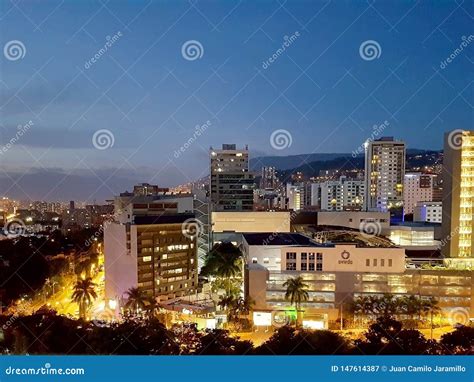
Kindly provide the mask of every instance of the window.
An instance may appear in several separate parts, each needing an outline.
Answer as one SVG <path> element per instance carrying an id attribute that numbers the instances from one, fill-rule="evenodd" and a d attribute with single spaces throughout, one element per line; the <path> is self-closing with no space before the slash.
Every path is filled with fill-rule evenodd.
<path id="1" fill-rule="evenodd" d="M 255 257 L 252 258 L 252 263 L 254 264 L 258 263 L 258 259 Z"/>
<path id="2" fill-rule="evenodd" d="M 287 263 L 286 266 L 286 270 L 291 271 L 295 271 L 296 269 L 296 263 Z"/>
<path id="3" fill-rule="evenodd" d="M 366 266 L 370 266 L 370 259 L 366 259 Z"/>
<path id="4" fill-rule="evenodd" d="M 286 257 L 287 260 L 296 260 L 296 253 L 294 252 L 287 252 Z"/>
<path id="5" fill-rule="evenodd" d="M 264 258 L 263 261 L 264 264 L 269 264 L 269 258 Z"/>
<path id="6" fill-rule="evenodd" d="M 316 266 L 316 271 L 320 271 L 324 270 L 322 268 L 322 263 L 317 263 Z"/>
<path id="7" fill-rule="evenodd" d="M 380 266 L 383 267 L 384 267 L 385 263 L 385 259 L 381 259 L 380 262 Z"/>
<path id="8" fill-rule="evenodd" d="M 315 254 L 314 253 L 310 253 L 309 255 L 309 259 L 310 261 L 314 261 L 315 259 Z"/>
<path id="9" fill-rule="evenodd" d="M 150 262 L 152 259 L 152 257 L 150 256 L 145 256 L 142 258 L 143 262 Z"/>
<path id="10" fill-rule="evenodd" d="M 392 267 L 392 259 L 388 259 L 388 266 L 391 267 Z"/>
<path id="11" fill-rule="evenodd" d="M 301 263 L 301 271 L 307 271 L 307 263 Z"/>
<path id="12" fill-rule="evenodd" d="M 373 259 L 373 265 L 374 267 L 377 266 L 377 259 Z"/>
<path id="13" fill-rule="evenodd" d="M 307 253 L 301 253 L 301 261 L 306 261 L 307 259 Z"/>
<path id="14" fill-rule="evenodd" d="M 321 253 L 317 253 L 317 261 L 322 261 L 323 259 L 323 254 Z"/>
<path id="15" fill-rule="evenodd" d="M 309 263 L 309 271 L 314 271 L 315 269 L 315 264 L 313 263 Z"/>

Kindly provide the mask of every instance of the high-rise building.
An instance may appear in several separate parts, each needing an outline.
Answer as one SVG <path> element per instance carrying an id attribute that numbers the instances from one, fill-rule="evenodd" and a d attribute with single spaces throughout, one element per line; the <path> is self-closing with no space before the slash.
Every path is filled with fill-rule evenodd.
<path id="1" fill-rule="evenodd" d="M 312 196 L 312 202 L 317 202 L 322 211 L 362 210 L 364 195 L 364 181 L 350 179 L 342 175 L 339 180 L 331 180 L 313 185 L 312 190 L 316 192 L 319 197 L 316 199 Z"/>
<path id="2" fill-rule="evenodd" d="M 433 201 L 433 193 L 434 175 L 429 174 L 415 173 L 406 173 L 404 179 L 403 196 L 404 210 L 404 214 L 412 214 L 417 203 L 418 202 L 429 202 Z"/>
<path id="3" fill-rule="evenodd" d="M 278 180 L 277 175 L 276 168 L 272 166 L 263 166 L 262 169 L 260 188 L 264 190 L 275 190 L 278 186 Z"/>
<path id="4" fill-rule="evenodd" d="M 303 207 L 304 191 L 299 186 L 291 184 L 292 183 L 287 183 L 286 188 L 286 206 L 283 208 L 291 210 L 295 211 L 300 211 Z"/>
<path id="5" fill-rule="evenodd" d="M 444 149 L 443 178 L 443 218 L 442 223 L 444 240 L 443 253 L 446 257 L 461 258 L 465 258 L 474 257 L 474 143 L 474 130 L 455 130 L 445 134 Z"/>
<path id="6" fill-rule="evenodd" d="M 197 238 L 200 232 L 200 225 L 192 212 L 193 204 L 192 197 L 187 197 L 182 200 L 166 198 L 162 195 L 138 195 L 126 200 L 125 196 L 116 197 L 116 202 L 129 203 L 123 205 L 123 210 L 115 221 L 110 221 L 104 227 L 105 280 L 106 298 L 118 302 L 118 306 L 122 307 L 126 300 L 126 292 L 131 288 L 138 288 L 150 297 L 158 301 L 162 301 L 189 295 L 195 292 L 197 287 Z"/>
<path id="7" fill-rule="evenodd" d="M 254 185 L 254 176 L 249 171 L 249 157 L 248 148 L 242 149 L 237 149 L 235 144 L 223 144 L 221 150 L 210 149 L 210 193 L 212 205 L 214 211 L 249 211 L 253 210 L 253 203 L 254 197 L 253 193 Z"/>
<path id="8" fill-rule="evenodd" d="M 365 208 L 369 211 L 378 211 L 385 212 L 392 209 L 401 209 L 403 206 L 403 185 L 405 172 L 406 150 L 405 143 L 401 141 L 397 141 L 392 137 L 383 137 L 379 139 L 372 141 L 366 143 L 365 162 Z"/>
<path id="9" fill-rule="evenodd" d="M 413 221 L 415 222 L 442 223 L 442 202 L 417 202 L 414 209 L 413 216 Z"/>

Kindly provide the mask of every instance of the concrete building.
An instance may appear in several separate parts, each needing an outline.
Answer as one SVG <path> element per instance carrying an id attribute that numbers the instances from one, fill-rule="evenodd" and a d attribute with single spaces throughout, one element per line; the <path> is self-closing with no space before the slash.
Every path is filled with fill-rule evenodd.
<path id="1" fill-rule="evenodd" d="M 439 238 L 441 228 L 439 224 L 421 223 L 407 222 L 405 223 L 391 226 L 387 229 L 383 230 L 382 234 L 386 236 L 396 245 L 408 249 L 417 249 L 434 250 L 438 248 L 440 244 Z"/>
<path id="2" fill-rule="evenodd" d="M 284 316 L 295 310 L 285 298 L 286 288 L 283 284 L 290 278 L 301 276 L 307 286 L 308 300 L 302 303 L 303 326 L 322 329 L 331 325 L 335 326 L 341 318 L 352 319 L 350 311 L 351 301 L 358 296 L 392 294 L 396 296 L 416 295 L 422 298 L 436 298 L 442 314 L 447 320 L 455 316 L 452 312 L 465 311 L 468 317 L 472 317 L 474 310 L 474 276 L 471 271 L 460 271 L 447 268 L 434 270 L 416 269 L 407 268 L 405 260 L 405 250 L 401 248 L 370 248 L 347 244 L 333 245 L 319 245 L 299 239 L 290 246 L 272 247 L 264 243 L 261 236 L 244 238 L 250 247 L 250 255 L 257 259 L 249 262 L 246 269 L 245 295 L 254 301 L 254 324 L 261 326 L 280 326 L 286 322 Z M 279 234 L 273 241 L 279 244 Z M 261 318 L 268 316 L 267 321 Z"/>
<path id="3" fill-rule="evenodd" d="M 311 203 L 317 203 L 313 205 L 319 205 L 322 211 L 362 210 L 365 191 L 364 181 L 360 180 L 354 180 L 343 176 L 338 180 L 332 180 L 312 185 L 312 191 L 314 190 L 316 193 L 315 197 L 311 199 Z"/>
<path id="4" fill-rule="evenodd" d="M 145 216 L 147 215 L 154 216 L 171 212 L 172 213 L 176 212 L 180 214 L 187 213 L 193 213 L 194 205 L 193 195 L 168 195 L 164 194 L 150 195 L 144 195 L 125 192 L 114 198 L 114 219 L 118 222 L 123 224 L 128 223 L 133 223 L 133 218 L 136 216 Z"/>
<path id="5" fill-rule="evenodd" d="M 370 224 L 376 226 L 376 231 L 380 234 L 382 230 L 389 228 L 390 224 L 390 212 L 377 212 L 355 211 L 326 212 L 322 211 L 317 213 L 317 224 L 320 225 L 345 227 L 360 230 L 364 227 Z"/>
<path id="6" fill-rule="evenodd" d="M 223 144 L 221 150 L 210 149 L 210 194 L 213 211 L 253 211 L 253 202 L 254 176 L 249 171 L 249 157 L 248 148 L 242 149 L 237 149 L 235 144 Z"/>
<path id="7" fill-rule="evenodd" d="M 403 206 L 403 186 L 405 171 L 406 152 L 405 143 L 400 141 L 395 141 L 393 137 L 384 137 L 367 143 L 365 155 L 365 209 L 369 211 L 380 211 L 385 212 L 394 209 L 401 209 Z"/>
<path id="8" fill-rule="evenodd" d="M 304 203 L 304 191 L 300 188 L 302 187 L 288 183 L 287 182 L 286 189 L 286 205 L 281 208 L 297 211 L 302 210 Z"/>
<path id="9" fill-rule="evenodd" d="M 442 223 L 442 202 L 417 202 L 414 209 L 413 221 L 417 222 Z"/>
<path id="10" fill-rule="evenodd" d="M 404 214 L 413 214 L 415 207 L 418 202 L 431 202 L 433 199 L 433 193 L 434 175 L 429 174 L 415 173 L 406 173 L 404 179 L 403 195 L 404 209 Z"/>
<path id="11" fill-rule="evenodd" d="M 277 174 L 276 168 L 272 166 L 263 166 L 262 169 L 261 177 L 260 188 L 264 190 L 273 190 L 277 189 L 279 184 Z"/>
<path id="12" fill-rule="evenodd" d="M 194 215 L 182 214 L 170 215 L 165 214 L 158 216 L 135 216 L 133 224 L 110 223 L 105 226 L 104 235 L 105 270 L 105 291 L 107 300 L 115 300 L 121 308 L 126 300 L 126 291 L 131 288 L 138 288 L 157 301 L 164 301 L 188 295 L 195 293 L 197 286 L 197 253 L 196 236 L 187 234 L 183 227 L 189 219 L 193 219 Z"/>
<path id="13" fill-rule="evenodd" d="M 447 244 L 443 246 L 443 253 L 446 257 L 470 259 L 474 258 L 474 130 L 456 130 L 445 134 L 444 151 L 443 176 L 443 235 Z"/>
<path id="14" fill-rule="evenodd" d="M 241 233 L 262 232 L 290 232 L 290 211 L 277 211 L 267 212 L 261 211 L 263 212 L 212 212 L 212 230 L 214 233 L 225 232 L 237 232 Z"/>

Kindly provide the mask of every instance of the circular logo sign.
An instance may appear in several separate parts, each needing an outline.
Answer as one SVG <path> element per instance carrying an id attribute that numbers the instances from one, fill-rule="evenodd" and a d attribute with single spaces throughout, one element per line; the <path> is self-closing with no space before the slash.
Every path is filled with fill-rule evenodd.
<path id="1" fill-rule="evenodd" d="M 346 260 L 350 258 L 350 254 L 349 252 L 344 250 L 341 254 L 342 259 Z"/>

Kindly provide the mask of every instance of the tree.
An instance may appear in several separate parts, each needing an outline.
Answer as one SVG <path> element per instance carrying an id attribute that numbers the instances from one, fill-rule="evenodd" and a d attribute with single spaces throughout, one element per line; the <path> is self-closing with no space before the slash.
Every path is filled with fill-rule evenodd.
<path id="1" fill-rule="evenodd" d="M 209 330 L 202 336 L 198 347 L 195 352 L 195 354 L 202 355 L 241 355 L 250 354 L 253 350 L 253 345 L 251 341 L 243 341 L 236 337 L 230 337 L 228 331 L 219 329 Z"/>
<path id="2" fill-rule="evenodd" d="M 328 355 L 333 354 L 349 354 L 351 350 L 349 342 L 339 334 L 326 330 L 319 330 L 315 331 L 309 330 L 302 330 L 296 331 L 295 328 L 288 326 L 283 326 L 276 331 L 265 343 L 255 349 L 255 353 L 261 355 L 313 355 L 324 354 Z"/>
<path id="3" fill-rule="evenodd" d="M 449 354 L 463 354 L 470 355 L 474 353 L 474 328 L 466 326 L 460 326 L 453 331 L 449 333 L 445 334 L 441 337 L 440 343 L 447 352 Z"/>
<path id="4" fill-rule="evenodd" d="M 82 319 L 86 319 L 86 312 L 88 308 L 91 304 L 93 300 L 97 298 L 97 294 L 95 291 L 96 284 L 92 282 L 92 278 L 87 278 L 83 280 L 79 280 L 74 287 L 74 291 L 72 295 L 72 300 L 79 305 L 79 314 Z"/>
<path id="5" fill-rule="evenodd" d="M 205 260 L 205 264 L 200 271 L 203 276 L 213 276 L 222 279 L 226 291 L 228 295 L 232 294 L 235 290 L 233 287 L 233 278 L 240 276 L 242 271 L 242 254 L 239 248 L 229 242 L 223 242 L 215 245 L 211 251 L 210 251 Z"/>
<path id="6" fill-rule="evenodd" d="M 282 286 L 286 288 L 285 299 L 295 306 L 297 313 L 296 325 L 298 326 L 299 322 L 299 314 L 302 301 L 308 301 L 309 295 L 307 291 L 308 285 L 304 283 L 303 277 L 299 276 L 294 278 L 289 278 Z"/>
<path id="7" fill-rule="evenodd" d="M 133 288 L 128 289 L 126 293 L 127 296 L 127 300 L 125 304 L 125 309 L 132 312 L 137 315 L 143 310 L 147 309 L 148 306 L 151 305 L 150 299 L 143 291 L 135 287 L 131 287 Z"/>

